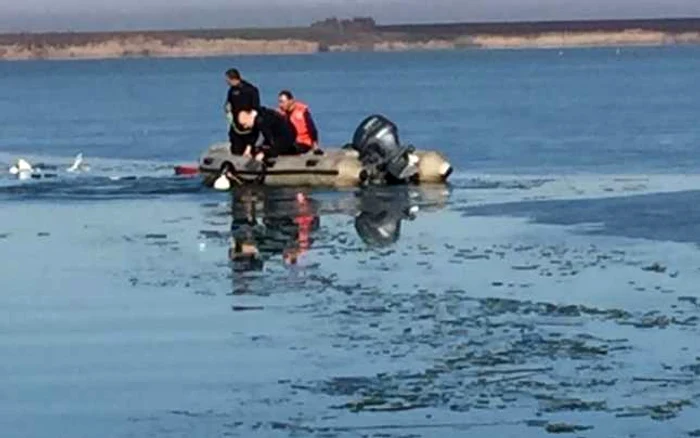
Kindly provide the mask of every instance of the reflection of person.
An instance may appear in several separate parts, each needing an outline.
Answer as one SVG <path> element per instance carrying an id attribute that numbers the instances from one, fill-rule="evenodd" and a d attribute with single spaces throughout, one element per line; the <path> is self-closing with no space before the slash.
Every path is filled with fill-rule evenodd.
<path id="1" fill-rule="evenodd" d="M 231 244 L 229 251 L 229 258 L 233 264 L 234 270 L 239 271 L 262 270 L 263 262 L 271 256 L 280 255 L 286 263 L 296 263 L 301 255 L 308 251 L 313 242 L 312 233 L 318 229 L 320 223 L 315 202 L 301 194 L 282 190 L 268 190 L 257 188 L 244 188 L 234 192 L 235 199 L 232 205 Z"/>
<path id="2" fill-rule="evenodd" d="M 318 150 L 318 132 L 310 111 L 308 105 L 295 99 L 291 91 L 283 90 L 278 94 L 278 103 L 280 112 L 286 116 L 295 129 L 296 137 L 296 145 L 300 153 L 305 153 L 312 150 Z"/>
<path id="3" fill-rule="evenodd" d="M 288 264 L 297 264 L 299 257 L 308 251 L 312 243 L 312 232 L 317 230 L 320 225 L 320 218 L 315 213 L 310 200 L 300 193 L 296 198 L 296 204 L 297 208 L 296 213 L 293 219 L 296 229 L 294 234 L 294 238 L 290 245 L 285 249 L 283 255 L 284 261 Z"/>
<path id="4" fill-rule="evenodd" d="M 256 110 L 240 112 L 238 116 L 239 125 L 250 132 L 257 139 L 258 135 L 262 133 L 263 139 L 263 144 L 260 151 L 256 151 L 255 158 L 259 161 L 266 157 L 275 157 L 281 155 L 295 155 L 297 152 L 295 145 L 295 137 L 293 128 L 285 118 L 277 112 L 267 108 L 262 107 Z M 252 152 L 252 145 L 248 144 L 244 153 L 248 153 Z"/>
<path id="5" fill-rule="evenodd" d="M 247 241 L 234 238 L 230 249 L 229 250 L 229 258 L 233 264 L 234 270 L 241 271 L 258 271 L 263 269 L 264 264 L 255 241 Z"/>
<path id="6" fill-rule="evenodd" d="M 229 259 L 233 264 L 234 270 L 241 271 L 263 270 L 263 262 L 260 252 L 258 242 L 260 232 L 258 222 L 255 216 L 255 198 L 241 198 L 239 203 L 233 205 L 241 205 L 242 209 L 234 209 L 231 230 L 231 245 L 229 249 Z"/>
<path id="7" fill-rule="evenodd" d="M 301 194 L 294 195 L 287 193 L 281 196 L 278 191 L 276 195 L 274 194 L 265 198 L 265 216 L 262 222 L 266 225 L 268 241 L 265 246 L 272 252 L 283 254 L 283 259 L 288 263 L 296 263 L 299 257 L 308 250 L 312 243 L 312 234 L 319 226 L 320 220 L 317 215 L 315 203 Z"/>

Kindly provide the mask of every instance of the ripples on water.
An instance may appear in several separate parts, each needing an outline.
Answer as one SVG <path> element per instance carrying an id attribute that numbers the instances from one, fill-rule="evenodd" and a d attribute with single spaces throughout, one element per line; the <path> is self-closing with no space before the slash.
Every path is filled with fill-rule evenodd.
<path id="1" fill-rule="evenodd" d="M 545 223 L 615 222 L 616 211 L 594 206 L 618 203 L 613 197 L 665 187 L 664 178 L 637 175 L 632 183 L 627 178 L 477 177 L 457 174 L 451 187 L 407 187 L 338 191 L 298 189 L 248 189 L 228 195 L 201 188 L 198 179 L 171 177 L 169 166 L 138 163 L 96 163 L 88 173 L 22 183 L 5 177 L 0 193 L 6 216 L 24 209 L 24 218 L 45 214 L 46 201 L 57 200 L 49 219 L 30 222 L 5 216 L 0 245 L 16 253 L 2 273 L 12 287 L 5 299 L 8 319 L 0 346 L 12 359 L 3 366 L 14 379 L 8 390 L 38 395 L 15 406 L 8 427 L 47 437 L 47 429 L 27 426 L 26 408 L 43 418 L 46 424 L 79 434 L 99 430 L 99 417 L 115 428 L 115 436 L 179 436 L 186 431 L 208 431 L 211 435 L 350 436 L 461 436 L 465 431 L 539 436 L 543 432 L 576 432 L 581 436 L 624 435 L 643 423 L 652 437 L 673 430 L 693 431 L 691 418 L 700 393 L 695 346 L 700 315 L 694 284 L 698 279 L 695 252 L 677 246 L 672 253 L 643 242 L 598 238 L 500 216 L 524 216 Z M 94 394 L 73 400 L 62 386 L 83 363 L 93 364 L 84 374 L 86 388 L 108 386 L 113 394 L 112 402 Z M 58 350 L 58 364 L 36 362 L 46 348 L 31 335 L 48 323 L 54 342 L 71 342 L 75 359 Z M 67 416 L 51 416 L 34 373 L 47 374 Z M 43 283 L 40 276 L 23 289 L 18 279 L 38 263 L 55 284 Z M 581 195 L 609 199 L 572 201 L 550 208 L 536 202 Z M 90 328 L 70 321 L 94 316 L 95 333 L 88 337 L 73 330 Z M 149 405 L 139 408 L 128 402 L 134 390 Z M 106 378 L 104 368 L 123 367 L 124 373 Z M 107 362 L 98 361 L 116 341 L 118 345 Z M 143 382 L 142 390 L 122 386 L 133 379 Z M 61 258 L 49 258 L 49 248 L 61 248 Z M 32 303 L 41 303 L 53 316 L 49 319 Z M 566 215 L 588 202 L 575 220 Z M 647 202 L 627 203 L 643 213 Z M 185 394 L 193 388 L 209 395 Z M 85 284 L 96 290 L 86 295 Z"/>
<path id="2" fill-rule="evenodd" d="M 456 165 L 450 188 L 406 188 L 357 191 L 299 190 L 249 190 L 227 195 L 202 188 L 197 179 L 173 177 L 170 163 L 131 160 L 192 160 L 207 143 L 221 139 L 222 74 L 232 59 L 2 64 L 0 189 L 0 429 L 2 437 L 285 436 L 331 437 L 538 436 L 548 432 L 588 437 L 634 437 L 699 436 L 700 366 L 696 347 L 700 317 L 697 206 L 700 177 L 683 173 L 697 171 L 697 48 L 606 50 L 462 52 L 236 58 L 272 103 L 276 90 L 293 86 L 312 106 L 327 143 L 343 144 L 367 111 L 381 111 L 397 122 L 406 141 L 443 149 Z M 20 182 L 3 172 L 14 157 L 7 152 L 70 155 L 82 149 L 91 170 L 67 175 L 70 159 L 29 156 L 31 162 L 47 161 L 58 177 Z M 603 170 L 667 174 L 600 175 Z M 51 100 L 40 85 L 50 72 Z"/>

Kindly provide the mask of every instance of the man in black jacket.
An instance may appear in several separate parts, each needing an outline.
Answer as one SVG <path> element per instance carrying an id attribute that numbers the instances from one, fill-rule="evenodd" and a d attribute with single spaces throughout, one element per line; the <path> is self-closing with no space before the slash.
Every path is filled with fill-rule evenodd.
<path id="1" fill-rule="evenodd" d="M 295 143 L 296 135 L 294 128 L 285 117 L 276 111 L 265 107 L 261 107 L 256 110 L 248 111 L 241 111 L 238 116 L 237 123 L 244 129 L 250 132 L 250 138 L 257 138 L 260 133 L 263 137 L 263 142 L 262 149 L 256 152 L 255 158 L 259 161 L 266 157 L 274 157 L 280 155 L 294 155 L 299 153 Z M 252 152 L 254 144 L 247 144 L 246 147 Z"/>
<path id="2" fill-rule="evenodd" d="M 231 145 L 231 152 L 235 154 L 244 154 L 245 148 L 241 149 L 242 145 L 249 143 L 251 133 L 237 123 L 238 117 L 241 111 L 249 111 L 258 109 L 260 106 L 260 100 L 259 91 L 257 87 L 242 78 L 240 72 L 236 69 L 229 69 L 225 74 L 227 83 L 230 87 L 228 91 L 225 107 L 225 110 L 230 124 L 229 133 L 229 138 Z"/>

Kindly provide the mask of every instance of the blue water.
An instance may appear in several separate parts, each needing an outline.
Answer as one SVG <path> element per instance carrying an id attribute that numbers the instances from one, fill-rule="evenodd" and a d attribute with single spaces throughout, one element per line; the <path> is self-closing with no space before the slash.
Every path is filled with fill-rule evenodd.
<path id="1" fill-rule="evenodd" d="M 665 172 L 700 170 L 700 136 L 696 119 L 700 111 L 700 86 L 696 78 L 700 65 L 700 48 L 623 48 L 619 54 L 613 49 L 427 52 L 219 58 L 0 63 L 0 150 L 70 156 L 81 150 L 88 156 L 191 161 L 210 143 L 226 138 L 222 107 L 225 90 L 223 71 L 232 66 L 240 68 L 246 77 L 260 87 L 264 103 L 274 106 L 277 91 L 288 87 L 311 106 L 326 145 L 347 143 L 360 119 L 373 112 L 383 113 L 398 123 L 403 140 L 422 146 L 443 149 L 460 170 L 496 170 L 512 172 L 537 170 Z"/>
<path id="2" fill-rule="evenodd" d="M 0 63 L 0 438 L 186 437 L 459 437 L 466 436 L 539 437 L 565 423 L 584 438 L 697 436 L 700 389 L 699 225 L 700 115 L 700 47 L 518 51 L 479 51 L 180 59 Z M 346 143 L 360 119 L 377 111 L 396 121 L 405 142 L 444 151 L 456 169 L 449 186 L 339 190 L 301 188 L 223 193 L 202 187 L 199 180 L 173 177 L 171 163 L 194 161 L 210 143 L 225 139 L 223 71 L 234 65 L 261 88 L 264 103 L 274 104 L 277 90 L 288 87 L 311 106 L 325 145 Z M 16 156 L 56 166 L 57 178 L 18 182 L 4 170 Z M 232 236 L 259 250 L 254 263 L 233 256 Z M 91 169 L 74 174 L 62 171 L 80 151 Z"/>

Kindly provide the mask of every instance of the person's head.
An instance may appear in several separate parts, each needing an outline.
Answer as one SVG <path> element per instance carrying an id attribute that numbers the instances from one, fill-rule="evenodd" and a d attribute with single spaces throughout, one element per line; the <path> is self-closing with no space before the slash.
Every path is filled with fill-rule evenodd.
<path id="1" fill-rule="evenodd" d="M 288 112 L 291 110 L 294 103 L 294 97 L 291 91 L 287 90 L 282 90 L 278 95 L 278 106 L 280 110 L 284 112 Z"/>
<path id="2" fill-rule="evenodd" d="M 245 129 L 251 129 L 254 125 L 257 112 L 253 110 L 243 111 L 239 112 L 238 117 L 237 115 L 238 120 L 238 124 Z"/>
<path id="3" fill-rule="evenodd" d="M 225 75 L 227 83 L 231 86 L 236 86 L 240 85 L 242 78 L 240 73 L 237 69 L 233 68 L 226 71 Z"/>

